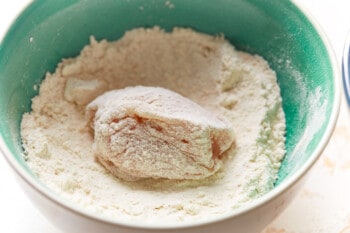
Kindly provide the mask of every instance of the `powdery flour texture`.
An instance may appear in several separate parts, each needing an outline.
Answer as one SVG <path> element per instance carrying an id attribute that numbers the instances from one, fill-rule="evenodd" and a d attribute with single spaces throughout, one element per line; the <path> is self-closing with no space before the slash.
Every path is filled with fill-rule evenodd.
<path id="1" fill-rule="evenodd" d="M 222 37 L 215 37 L 195 32 L 189 29 L 175 28 L 172 33 L 167 33 L 158 28 L 146 29 L 140 28 L 128 32 L 119 40 L 114 42 L 100 41 L 91 38 L 91 43 L 83 49 L 78 57 L 62 60 L 53 74 L 48 73 L 41 85 L 39 95 L 32 100 L 32 112 L 24 114 L 21 125 L 23 146 L 28 165 L 36 176 L 50 189 L 76 205 L 94 213 L 118 220 L 143 223 L 162 222 L 194 222 L 228 213 L 271 190 L 276 179 L 280 163 L 285 153 L 285 119 L 281 104 L 280 92 L 275 73 L 261 57 L 238 51 Z M 146 86 L 158 86 L 176 92 L 198 104 L 206 110 L 229 120 L 233 125 L 236 147 L 226 158 L 222 169 L 208 178 L 196 180 L 185 180 L 151 179 L 129 182 L 116 178 L 96 160 L 92 147 L 94 139 L 85 115 L 85 108 L 88 103 L 105 91 L 139 85 Z"/>

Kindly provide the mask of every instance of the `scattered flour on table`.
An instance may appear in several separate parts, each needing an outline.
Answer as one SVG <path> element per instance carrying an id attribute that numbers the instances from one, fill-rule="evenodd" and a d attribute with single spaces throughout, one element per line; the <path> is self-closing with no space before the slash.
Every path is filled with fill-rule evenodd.
<path id="1" fill-rule="evenodd" d="M 280 92 L 275 73 L 261 57 L 238 51 L 222 37 L 215 37 L 195 32 L 189 29 L 175 28 L 172 33 L 167 33 L 156 27 L 151 29 L 137 29 L 127 32 L 120 40 L 113 42 L 91 40 L 76 58 L 64 59 L 53 74 L 48 73 L 41 85 L 39 95 L 32 100 L 32 112 L 24 114 L 21 124 L 21 136 L 28 165 L 44 184 L 63 197 L 92 212 L 116 219 L 141 223 L 163 222 L 194 222 L 228 213 L 271 190 L 276 179 L 280 163 L 285 153 L 285 119 L 281 104 Z M 92 147 L 94 138 L 85 116 L 85 107 L 92 100 L 106 91 L 139 85 L 146 86 L 158 86 L 176 92 L 198 104 L 205 109 L 226 118 L 232 123 L 235 134 L 236 150 L 227 156 L 222 169 L 208 178 L 197 180 L 183 180 L 151 179 L 129 182 L 118 179 L 105 169 L 96 159 Z M 72 87 L 74 92 L 66 91 Z"/>

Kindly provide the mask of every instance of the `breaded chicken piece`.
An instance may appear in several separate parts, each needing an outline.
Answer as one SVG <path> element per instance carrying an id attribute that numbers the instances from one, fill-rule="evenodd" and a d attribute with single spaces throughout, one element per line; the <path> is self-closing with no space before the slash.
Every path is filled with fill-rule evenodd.
<path id="1" fill-rule="evenodd" d="M 188 179 L 201 179 L 212 175 L 222 167 L 222 161 L 225 151 L 235 146 L 233 128 L 224 118 L 216 116 L 190 100 L 165 88 L 136 86 L 123 89 L 110 91 L 96 98 L 86 108 L 86 116 L 94 132 L 94 150 L 99 161 L 114 175 L 124 180 L 131 181 L 147 178 Z"/>

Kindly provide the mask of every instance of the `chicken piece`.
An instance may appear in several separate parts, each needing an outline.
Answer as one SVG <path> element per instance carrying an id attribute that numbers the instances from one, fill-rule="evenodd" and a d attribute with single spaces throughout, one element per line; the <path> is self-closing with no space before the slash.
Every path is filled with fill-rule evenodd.
<path id="1" fill-rule="evenodd" d="M 64 98 L 68 101 L 75 103 L 79 105 L 85 105 L 92 101 L 94 99 L 101 94 L 107 89 L 107 85 L 104 81 L 98 80 L 83 80 L 75 78 L 68 78 L 66 84 L 64 94 Z"/>
<path id="2" fill-rule="evenodd" d="M 207 111 L 197 104 L 172 91 L 157 87 L 149 87 L 137 86 L 123 89 L 110 91 L 98 97 L 86 107 L 86 116 L 94 131 L 94 149 L 97 157 L 100 161 L 111 173 L 120 178 L 129 181 L 133 181 L 145 178 L 190 179 L 201 179 L 212 175 L 222 167 L 222 160 L 226 151 L 234 146 L 234 135 L 232 127 L 225 119 L 218 117 Z"/>

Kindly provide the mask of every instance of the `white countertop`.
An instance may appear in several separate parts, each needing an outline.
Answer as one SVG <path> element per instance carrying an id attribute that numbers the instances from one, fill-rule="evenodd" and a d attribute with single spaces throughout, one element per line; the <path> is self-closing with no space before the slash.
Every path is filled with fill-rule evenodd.
<path id="1" fill-rule="evenodd" d="M 283 214 L 282 214 L 261 233 L 350 233 L 350 115 L 345 102 L 343 100 L 339 120 L 331 140 L 323 154 L 312 170 L 308 179 L 300 193 Z M 9 233 L 63 233 L 51 224 L 31 203 L 19 187 L 9 167 L 2 156 L 0 156 L 0 232 Z M 299 0 L 317 20 L 328 36 L 339 62 L 339 69 L 345 39 L 350 28 L 350 0 Z M 14 1 L 0 1 L 0 35 L 3 35 L 11 21 L 16 17 L 19 12 L 29 1 L 25 0 L 18 0 Z"/>

